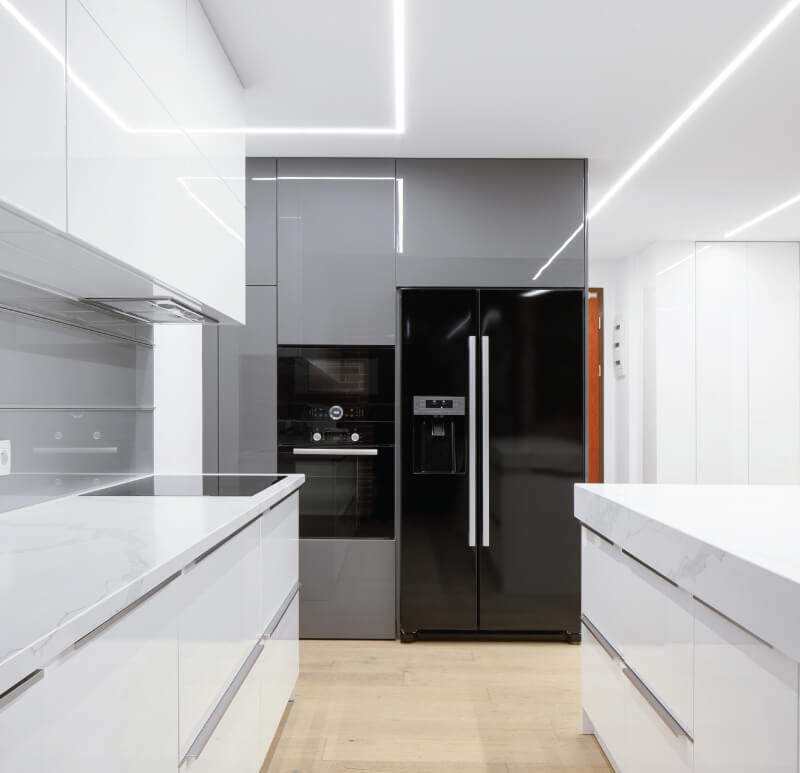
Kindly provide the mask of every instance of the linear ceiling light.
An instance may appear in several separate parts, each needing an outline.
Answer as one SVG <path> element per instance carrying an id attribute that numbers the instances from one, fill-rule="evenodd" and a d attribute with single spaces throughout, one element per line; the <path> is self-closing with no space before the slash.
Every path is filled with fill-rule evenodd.
<path id="1" fill-rule="evenodd" d="M 394 126 L 386 127 L 249 127 L 201 127 L 184 129 L 189 134 L 282 135 L 400 135 L 406 132 L 406 107 L 405 0 L 392 0 L 393 50 Z M 151 135 L 177 135 L 185 133 L 183 128 L 173 127 L 135 127 L 130 124 L 82 78 L 74 72 L 62 53 L 31 20 L 26 17 L 10 0 L 0 0 L 0 8 L 6 11 L 23 29 L 30 34 L 65 71 L 69 80 L 120 130 L 130 134 Z"/>
<path id="2" fill-rule="evenodd" d="M 594 217 L 647 163 L 678 131 L 725 83 L 762 45 L 788 18 L 800 4 L 800 0 L 790 0 L 781 9 L 747 44 L 733 59 L 700 93 L 689 105 L 591 208 L 587 214 L 587 219 Z"/>
<path id="3" fill-rule="evenodd" d="M 189 128 L 187 132 L 195 134 L 235 134 L 258 135 L 401 135 L 406 133 L 406 23 L 405 0 L 392 0 L 393 52 L 394 125 L 386 127 L 277 127 L 263 126 L 223 127 L 213 128 L 209 127 Z"/>
<path id="4" fill-rule="evenodd" d="M 800 202 L 800 193 L 784 202 L 740 225 L 724 234 L 725 239 L 731 238 L 759 223 Z"/>

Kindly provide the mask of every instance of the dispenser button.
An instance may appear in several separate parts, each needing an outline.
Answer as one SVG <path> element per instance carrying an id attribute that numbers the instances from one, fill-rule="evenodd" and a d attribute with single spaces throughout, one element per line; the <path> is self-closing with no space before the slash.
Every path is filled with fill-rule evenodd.
<path id="1" fill-rule="evenodd" d="M 321 441 L 322 437 L 321 433 L 319 432 L 314 432 L 312 436 L 312 441 L 317 442 Z"/>
<path id="2" fill-rule="evenodd" d="M 353 432 L 350 437 L 351 441 L 356 442 L 360 439 L 360 437 L 359 433 L 355 432 Z"/>

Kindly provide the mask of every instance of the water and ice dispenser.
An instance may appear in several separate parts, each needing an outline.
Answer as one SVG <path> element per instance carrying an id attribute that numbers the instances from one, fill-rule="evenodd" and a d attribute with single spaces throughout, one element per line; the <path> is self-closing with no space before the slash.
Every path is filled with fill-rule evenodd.
<path id="1" fill-rule="evenodd" d="M 463 474 L 465 470 L 466 454 L 466 401 L 464 396 L 414 396 L 413 405 L 414 412 L 413 431 L 413 473 L 418 474 Z"/>

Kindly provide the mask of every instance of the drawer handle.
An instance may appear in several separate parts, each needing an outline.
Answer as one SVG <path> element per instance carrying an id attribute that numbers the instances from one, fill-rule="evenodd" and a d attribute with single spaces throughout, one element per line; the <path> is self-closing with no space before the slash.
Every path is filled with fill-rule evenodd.
<path id="1" fill-rule="evenodd" d="M 209 741 L 230 705 L 264 649 L 264 645 L 260 643 L 255 646 L 230 684 L 182 760 L 180 766 L 187 759 L 198 759 Z"/>
<path id="2" fill-rule="evenodd" d="M 684 736 L 693 744 L 694 740 L 690 733 L 678 722 L 668 710 L 639 678 L 628 666 L 623 666 L 623 673 L 676 737 Z"/>
<path id="3" fill-rule="evenodd" d="M 74 642 L 73 648 L 77 650 L 121 619 L 160 591 L 180 576 L 181 572 L 177 572 L 166 579 L 153 588 L 141 597 L 127 606 Z"/>
<path id="4" fill-rule="evenodd" d="M 600 632 L 596 628 L 584 614 L 581 619 L 586 628 L 601 647 L 604 650 L 611 660 L 620 660 L 622 659 L 620 655 L 616 650 Z"/>
<path id="5" fill-rule="evenodd" d="M 290 606 L 299 592 L 301 583 L 297 581 L 268 625 L 263 634 L 261 639 L 267 639 L 271 638 L 283 619 Z"/>
<path id="6" fill-rule="evenodd" d="M 22 695 L 25 691 L 44 678 L 44 669 L 37 669 L 29 674 L 7 690 L 0 694 L 0 710 Z"/>

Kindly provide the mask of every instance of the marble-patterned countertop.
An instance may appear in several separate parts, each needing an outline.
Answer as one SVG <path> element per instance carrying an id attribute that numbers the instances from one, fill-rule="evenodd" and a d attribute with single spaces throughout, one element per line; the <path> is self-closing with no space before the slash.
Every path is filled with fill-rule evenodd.
<path id="1" fill-rule="evenodd" d="M 800 662 L 800 486 L 580 484 L 575 487 L 574 502 L 577 519 L 695 596 L 786 654 Z"/>
<path id="2" fill-rule="evenodd" d="M 304 475 L 288 475 L 284 479 L 252 497 L 167 496 L 163 497 L 82 497 L 73 495 L 0 514 L 0 694 L 33 671 L 44 666 L 93 629 L 142 596 L 281 499 L 298 489 L 304 481 Z"/>

